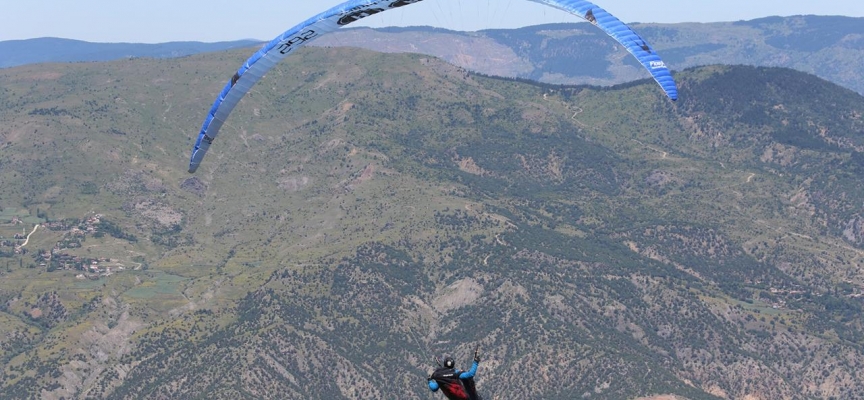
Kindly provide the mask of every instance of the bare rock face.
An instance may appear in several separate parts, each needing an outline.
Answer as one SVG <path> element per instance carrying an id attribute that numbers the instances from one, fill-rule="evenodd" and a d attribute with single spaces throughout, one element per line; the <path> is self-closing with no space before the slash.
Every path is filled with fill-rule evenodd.
<path id="1" fill-rule="evenodd" d="M 432 302 L 434 308 L 440 312 L 445 313 L 451 310 L 455 309 L 475 303 L 479 299 L 483 292 L 483 287 L 473 279 L 467 278 L 454 283 L 450 285 L 438 296 Z"/>
<path id="2" fill-rule="evenodd" d="M 277 182 L 278 186 L 288 192 L 295 192 L 299 191 L 305 187 L 310 183 L 311 179 L 306 176 L 291 176 L 280 178 Z"/>
<path id="3" fill-rule="evenodd" d="M 645 178 L 645 183 L 650 186 L 655 187 L 660 187 L 665 186 L 668 184 L 677 182 L 679 180 L 673 174 L 667 171 L 659 170 L 654 170 L 650 175 Z"/>

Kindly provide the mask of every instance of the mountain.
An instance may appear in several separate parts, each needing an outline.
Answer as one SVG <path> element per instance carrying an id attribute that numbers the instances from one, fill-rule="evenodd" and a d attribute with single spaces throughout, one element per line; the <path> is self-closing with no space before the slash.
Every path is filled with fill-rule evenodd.
<path id="1" fill-rule="evenodd" d="M 97 63 L 31 65 L 0 70 L 0 215 L 0 391 L 9 398 L 429 398 L 426 382 L 434 354 L 454 354 L 462 365 L 477 345 L 483 358 L 476 380 L 485 398 L 612 399 L 664 396 L 691 399 L 861 398 L 864 365 L 861 182 L 864 98 L 855 92 L 793 69 L 711 65 L 679 72 L 680 101 L 670 103 L 652 81 L 642 80 L 613 87 L 559 86 L 482 76 L 420 54 L 384 54 L 349 48 L 309 48 L 281 62 L 237 107 L 196 175 L 186 174 L 189 152 L 206 110 L 248 49 L 169 59 L 136 59 Z"/>
<path id="2" fill-rule="evenodd" d="M 464 68 L 486 74 L 522 78 L 557 84 L 593 84 L 606 85 L 626 82 L 646 76 L 637 63 L 601 31 L 586 23 L 531 26 L 519 29 L 460 32 L 421 27 L 415 28 L 361 29 L 337 31 L 313 43 L 322 46 L 353 46 L 385 52 L 414 52 L 436 56 Z M 864 94 L 861 67 L 864 63 L 864 19 L 838 16 L 809 16 L 773 17 L 737 22 L 660 24 L 648 23 L 629 24 L 654 47 L 670 67 L 679 70 L 699 65 L 738 64 L 792 68 L 813 74 Z"/>
<path id="3" fill-rule="evenodd" d="M 525 28 L 463 32 L 427 27 L 392 28 L 356 28 L 339 30 L 312 43 L 317 47 L 352 46 L 383 52 L 408 52 L 432 55 L 474 72 L 490 75 L 521 78 L 556 84 L 582 84 L 605 85 L 618 84 L 646 77 L 642 68 L 604 33 L 587 23 L 533 25 Z M 788 17 L 773 17 L 733 22 L 661 24 L 651 23 L 632 23 L 633 28 L 650 42 L 673 69 L 680 70 L 695 66 L 717 64 L 786 67 L 813 74 L 864 94 L 861 66 L 864 62 L 864 18 L 807 15 Z M 160 44 L 90 43 L 63 39 L 44 38 L 29 40 L 0 42 L 0 68 L 43 62 L 105 61 L 133 57 L 167 58 L 258 45 L 254 40 L 215 43 L 177 42 Z"/>
<path id="4" fill-rule="evenodd" d="M 128 58 L 144 57 L 153 58 L 172 58 L 207 52 L 212 52 L 252 46 L 261 42 L 252 40 L 244 40 L 212 43 L 192 42 L 171 42 L 156 44 L 126 43 L 94 43 L 76 40 L 56 38 L 39 38 L 22 40 L 0 41 L 0 68 L 4 68 L 30 64 L 52 62 L 82 62 L 107 61 Z"/>

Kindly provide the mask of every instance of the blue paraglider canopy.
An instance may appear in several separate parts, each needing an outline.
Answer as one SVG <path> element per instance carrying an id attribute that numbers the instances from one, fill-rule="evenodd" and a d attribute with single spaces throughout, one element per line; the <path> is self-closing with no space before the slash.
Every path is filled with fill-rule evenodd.
<path id="1" fill-rule="evenodd" d="M 436 1 L 434 0 L 349 0 L 310 18 L 285 32 L 265 45 L 244 63 L 228 82 L 216 99 L 204 121 L 191 155 L 189 172 L 194 173 L 231 112 L 253 85 L 281 60 L 299 48 L 320 37 L 339 28 L 369 16 L 422 1 Z M 667 66 L 647 42 L 626 25 L 611 14 L 589 1 L 575 0 L 527 0 L 553 7 L 583 18 L 604 31 L 629 51 L 650 73 L 671 100 L 677 100 L 677 87 Z"/>

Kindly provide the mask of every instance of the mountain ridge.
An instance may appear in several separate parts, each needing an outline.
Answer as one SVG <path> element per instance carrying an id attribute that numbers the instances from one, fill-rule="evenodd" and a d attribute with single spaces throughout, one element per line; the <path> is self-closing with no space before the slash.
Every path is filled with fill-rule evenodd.
<path id="1" fill-rule="evenodd" d="M 172 58 L 207 52 L 223 51 L 228 49 L 249 47 L 262 42 L 254 40 L 243 40 L 209 43 L 190 41 L 178 41 L 153 44 L 131 43 L 97 43 L 78 40 L 49 37 L 31 39 L 0 41 L 0 68 L 5 68 L 36 63 L 55 62 L 86 62 L 107 61 L 125 58 L 147 57 L 158 58 Z"/>
<path id="2" fill-rule="evenodd" d="M 632 81 L 644 76 L 638 65 L 599 31 L 584 23 L 558 23 L 511 29 L 492 29 L 473 32 L 463 32 L 427 27 L 352 28 L 337 31 L 312 44 L 319 46 L 354 46 L 382 52 L 417 52 L 442 58 L 458 66 L 483 74 L 515 77 L 559 84 L 590 84 L 609 85 Z M 631 23 L 633 27 L 653 45 L 671 68 L 679 70 L 694 66 L 717 64 L 738 64 L 788 67 L 814 74 L 862 93 L 864 89 L 860 68 L 864 61 L 864 31 L 861 17 L 800 15 L 785 17 L 768 17 L 745 21 L 677 24 Z M 174 43 L 147 45 L 83 43 L 76 41 L 42 44 L 34 40 L 0 42 L 0 68 L 36 62 L 90 61 L 131 57 L 172 57 L 253 45 L 262 41 L 245 41 L 214 43 Z"/>

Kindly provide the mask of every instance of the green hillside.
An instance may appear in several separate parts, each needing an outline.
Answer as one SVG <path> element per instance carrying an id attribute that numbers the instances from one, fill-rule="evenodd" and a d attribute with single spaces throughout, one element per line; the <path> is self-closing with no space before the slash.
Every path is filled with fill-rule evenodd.
<path id="1" fill-rule="evenodd" d="M 0 227 L 31 233 L 27 245 L 0 246 L 0 390 L 10 398 L 187 398 L 396 399 L 433 397 L 425 386 L 434 354 L 455 354 L 463 364 L 477 345 L 483 353 L 477 384 L 485 398 L 618 399 L 670 394 L 689 399 L 748 398 L 854 398 L 864 396 L 862 312 L 864 231 L 860 205 L 864 97 L 804 73 L 784 69 L 714 66 L 678 72 L 681 100 L 671 104 L 651 80 L 611 88 L 550 86 L 475 75 L 424 55 L 383 55 L 354 49 L 307 49 L 277 66 L 237 107 L 196 175 L 186 174 L 189 152 L 213 97 L 248 50 L 165 60 L 129 60 L 107 63 L 34 65 L 0 71 L 0 207 L 43 218 Z"/>

